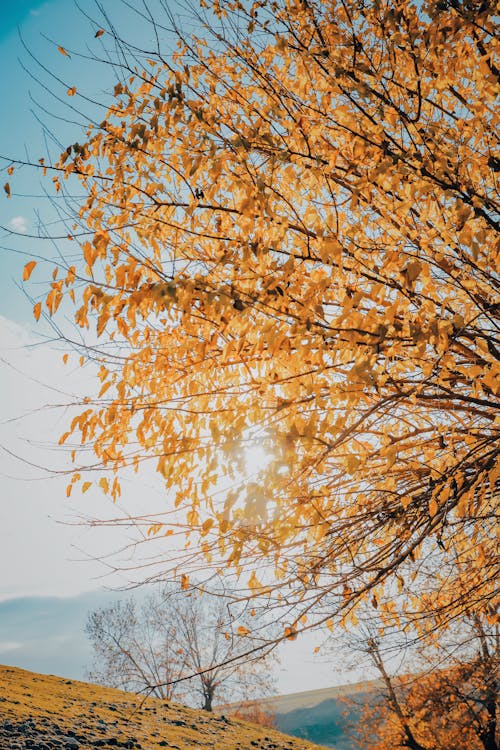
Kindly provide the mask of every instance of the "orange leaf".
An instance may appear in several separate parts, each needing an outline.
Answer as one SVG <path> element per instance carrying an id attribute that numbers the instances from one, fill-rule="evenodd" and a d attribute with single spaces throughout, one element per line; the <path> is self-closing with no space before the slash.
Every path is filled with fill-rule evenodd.
<path id="1" fill-rule="evenodd" d="M 103 489 L 104 493 L 108 493 L 109 489 L 109 483 L 107 478 L 104 477 L 99 480 L 99 486 Z"/>
<path id="2" fill-rule="evenodd" d="M 23 281 L 27 281 L 30 277 L 34 269 L 37 264 L 36 261 L 30 261 L 24 266 L 23 275 Z"/>
<path id="3" fill-rule="evenodd" d="M 106 32 L 102 29 L 99 29 L 95 34 L 95 38 L 97 38 L 103 35 Z"/>
<path id="4" fill-rule="evenodd" d="M 11 194 L 10 190 L 10 186 L 8 182 L 7 181 L 4 185 L 4 190 L 8 198 Z"/>
<path id="5" fill-rule="evenodd" d="M 65 56 L 70 57 L 70 56 L 68 53 L 62 46 L 58 46 L 57 48 L 60 53 Z"/>
<path id="6" fill-rule="evenodd" d="M 34 305 L 33 312 L 35 319 L 38 321 L 40 317 L 42 305 L 41 302 L 39 302 Z"/>
<path id="7" fill-rule="evenodd" d="M 73 96 L 76 94 L 77 90 L 76 86 L 73 86 L 67 90 L 67 95 L 69 96 Z"/>

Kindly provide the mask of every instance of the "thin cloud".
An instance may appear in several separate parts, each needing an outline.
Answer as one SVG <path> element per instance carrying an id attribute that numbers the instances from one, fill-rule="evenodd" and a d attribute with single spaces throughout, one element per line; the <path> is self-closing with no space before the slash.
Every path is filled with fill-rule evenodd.
<path id="1" fill-rule="evenodd" d="M 18 650 L 23 647 L 23 643 L 15 641 L 0 641 L 0 653 L 5 653 L 13 651 Z"/>
<path id="2" fill-rule="evenodd" d="M 26 218 L 22 216 L 14 216 L 9 222 L 9 228 L 15 232 L 24 234 L 28 232 L 28 222 Z"/>
<path id="3" fill-rule="evenodd" d="M 29 13 L 31 17 L 37 17 L 43 14 L 43 12 L 47 9 L 48 3 L 44 2 L 36 8 L 32 8 Z"/>

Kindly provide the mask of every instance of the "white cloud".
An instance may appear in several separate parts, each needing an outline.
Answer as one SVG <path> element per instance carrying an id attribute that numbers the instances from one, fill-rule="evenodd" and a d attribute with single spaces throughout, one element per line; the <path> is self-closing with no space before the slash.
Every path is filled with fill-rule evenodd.
<path id="1" fill-rule="evenodd" d="M 22 216 L 15 216 L 10 220 L 8 225 L 10 229 L 17 233 L 26 234 L 28 231 L 28 222 L 26 218 Z"/>
<path id="2" fill-rule="evenodd" d="M 44 2 L 36 8 L 32 8 L 30 11 L 30 16 L 35 17 L 37 17 L 43 14 L 47 9 L 48 3 Z"/>

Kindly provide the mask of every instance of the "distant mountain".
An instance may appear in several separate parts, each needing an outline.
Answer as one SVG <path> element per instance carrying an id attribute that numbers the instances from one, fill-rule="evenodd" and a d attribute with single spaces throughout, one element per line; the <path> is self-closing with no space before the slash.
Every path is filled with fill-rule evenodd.
<path id="1" fill-rule="evenodd" d="M 0 662 L 43 673 L 53 673 L 69 678 L 84 679 L 86 672 L 85 667 L 90 664 L 92 656 L 91 645 L 84 632 L 88 612 L 99 607 L 105 606 L 121 598 L 126 598 L 127 592 L 91 591 L 72 597 L 38 597 L 34 596 L 13 598 L 0 601 Z"/>
<path id="2" fill-rule="evenodd" d="M 337 750 L 353 750 L 356 746 L 352 737 L 359 722 L 362 709 L 366 703 L 376 701 L 381 685 L 380 681 L 366 681 L 357 683 L 322 689 L 272 697 L 259 702 L 260 707 L 274 716 L 277 728 L 284 733 Z"/>

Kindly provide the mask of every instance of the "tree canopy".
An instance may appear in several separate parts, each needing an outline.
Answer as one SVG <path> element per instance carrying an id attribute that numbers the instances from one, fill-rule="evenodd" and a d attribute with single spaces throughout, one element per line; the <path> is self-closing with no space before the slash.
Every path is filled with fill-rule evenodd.
<path id="1" fill-rule="evenodd" d="M 320 623 L 336 613 L 354 617 L 355 604 L 368 597 L 383 617 L 391 617 L 393 585 L 406 593 L 407 611 L 419 616 L 431 607 L 442 624 L 474 609 L 493 616 L 497 604 L 500 383 L 499 218 L 497 130 L 498 61 L 494 4 L 472 0 L 385 1 L 339 0 L 285 0 L 246 2 L 215 0 L 208 10 L 202 1 L 198 17 L 204 31 L 190 37 L 179 30 L 176 52 L 167 55 L 160 42 L 171 17 L 151 18 L 157 41 L 146 51 L 122 40 L 109 23 L 101 40 L 112 38 L 117 79 L 113 102 L 104 120 L 89 127 L 85 142 L 69 145 L 55 165 L 46 164 L 58 191 L 75 178 L 84 192 L 70 233 L 78 249 L 34 311 L 54 316 L 64 296 L 74 301 L 76 326 L 97 330 L 98 344 L 82 355 L 99 359 L 100 397 L 87 403 L 66 432 L 90 447 L 105 471 L 98 484 L 117 498 L 122 468 L 153 459 L 167 489 L 165 519 L 151 520 L 151 535 L 169 534 L 169 511 L 173 506 L 185 520 L 191 546 L 213 569 L 233 568 L 252 591 L 297 607 L 286 634 L 293 636 L 301 616 Z M 264 442 L 272 461 L 250 482 L 242 467 L 247 446 Z M 423 590 L 415 585 L 422 560 L 438 561 Z"/>

